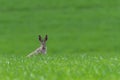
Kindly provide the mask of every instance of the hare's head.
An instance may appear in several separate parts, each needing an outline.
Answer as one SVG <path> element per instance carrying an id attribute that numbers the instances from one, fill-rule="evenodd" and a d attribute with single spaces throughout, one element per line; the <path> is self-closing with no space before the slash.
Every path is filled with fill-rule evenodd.
<path id="1" fill-rule="evenodd" d="M 46 40 L 47 42 L 48 38 L 47 34 L 43 40 L 42 38 L 39 34 L 39 40 L 41 43 L 41 45 L 44 49 L 46 46 Z"/>

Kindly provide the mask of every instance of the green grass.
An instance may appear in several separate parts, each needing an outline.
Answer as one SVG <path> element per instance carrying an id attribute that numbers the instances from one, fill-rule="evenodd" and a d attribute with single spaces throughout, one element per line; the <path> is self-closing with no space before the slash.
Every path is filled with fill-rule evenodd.
<path id="1" fill-rule="evenodd" d="M 21 1 L 12 0 L 11 2 L 8 0 L 1 0 L 0 3 L 0 80 L 27 80 L 25 79 L 32 80 L 120 80 L 120 51 L 120 36 L 119 38 L 120 30 L 120 26 L 119 28 L 120 22 L 119 20 L 120 16 L 120 10 L 119 12 L 120 5 L 120 1 L 118 0 L 111 1 L 107 0 L 73 0 L 75 1 L 63 0 L 58 1 L 56 0 L 31 0 L 33 1 L 25 0 L 19 0 Z M 31 58 L 26 58 L 26 55 L 36 49 L 40 44 L 38 40 L 38 34 L 44 35 L 48 34 L 48 40 L 47 44 L 48 50 L 48 55 L 43 55 L 35 56 Z"/>
<path id="2" fill-rule="evenodd" d="M 110 57 L 96 56 L 92 56 L 85 54 L 80 54 L 74 55 L 76 54 L 66 55 L 58 55 L 54 54 L 56 55 L 49 55 L 45 56 L 41 55 L 41 56 L 34 57 L 27 59 L 25 57 L 13 56 L 1 56 L 0 59 L 1 57 L 0 65 L 1 63 L 0 72 L 1 76 L 0 74 L 1 79 L 6 80 L 26 80 L 24 79 L 33 80 L 53 80 L 67 80 L 65 79 L 74 80 L 119 80 L 120 70 L 120 57 Z"/>

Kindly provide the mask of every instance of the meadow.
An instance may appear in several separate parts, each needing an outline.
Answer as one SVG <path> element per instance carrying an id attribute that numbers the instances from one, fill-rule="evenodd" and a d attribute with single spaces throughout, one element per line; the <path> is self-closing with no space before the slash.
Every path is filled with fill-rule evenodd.
<path id="1" fill-rule="evenodd" d="M 19 0 L 21 1 L 13 0 L 11 2 L 8 0 L 0 0 L 0 80 L 58 80 L 120 80 L 120 36 L 119 38 L 120 30 L 120 10 L 119 12 L 120 4 L 120 0 L 109 1 L 111 0 L 76 0 L 72 1 L 68 0 L 59 0 L 61 1 L 55 0 Z M 41 45 L 38 39 L 38 35 L 42 35 L 43 37 L 47 34 L 48 35 L 47 48 L 48 50 L 46 55 L 40 55 L 29 58 L 25 56 Z"/>

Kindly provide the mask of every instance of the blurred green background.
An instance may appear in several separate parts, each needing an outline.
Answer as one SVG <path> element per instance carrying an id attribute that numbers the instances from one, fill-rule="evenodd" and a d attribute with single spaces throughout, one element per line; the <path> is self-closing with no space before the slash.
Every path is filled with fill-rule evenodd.
<path id="1" fill-rule="evenodd" d="M 14 0 L 10 1 L 6 0 L 1 0 L 0 3 L 0 54 L 8 54 L 21 55 L 25 55 L 30 52 L 32 51 L 40 45 L 38 40 L 38 36 L 39 34 L 43 36 L 44 37 L 47 33 L 49 38 L 47 45 L 48 47 L 48 53 L 54 54 L 59 53 L 76 53 L 78 54 L 86 52 L 89 53 L 95 52 L 100 53 L 119 53 L 120 51 L 120 36 L 119 38 L 120 30 L 120 26 L 119 28 L 120 22 L 119 17 L 120 11 L 119 12 L 120 5 L 119 7 L 120 1 L 118 0 L 113 1 L 105 0 L 76 0 L 72 1 L 66 0 L 31 0 L 32 1 L 26 0 Z"/>

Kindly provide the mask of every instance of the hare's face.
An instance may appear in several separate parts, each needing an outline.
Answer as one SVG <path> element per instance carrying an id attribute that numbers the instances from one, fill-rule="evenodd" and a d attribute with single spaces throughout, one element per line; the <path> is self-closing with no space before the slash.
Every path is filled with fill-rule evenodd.
<path id="1" fill-rule="evenodd" d="M 39 41 L 41 42 L 41 46 L 44 47 L 46 47 L 46 40 L 47 42 L 48 38 L 47 34 L 43 40 L 42 38 L 39 34 Z"/>
<path id="2" fill-rule="evenodd" d="M 44 49 L 46 47 L 46 43 L 47 42 L 43 41 L 42 40 L 41 45 Z"/>

